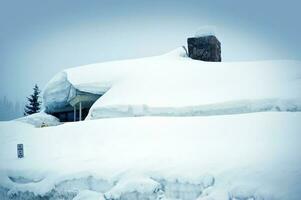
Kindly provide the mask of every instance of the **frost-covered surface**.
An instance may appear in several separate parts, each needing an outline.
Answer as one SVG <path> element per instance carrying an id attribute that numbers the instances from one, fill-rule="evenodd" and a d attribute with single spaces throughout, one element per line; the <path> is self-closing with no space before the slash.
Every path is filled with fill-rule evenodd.
<path id="1" fill-rule="evenodd" d="M 60 73 L 49 83 L 45 90 L 44 99 L 45 106 L 50 108 L 59 105 L 65 105 L 70 95 L 70 90 L 65 89 L 71 86 L 76 89 L 87 92 L 101 94 L 106 93 L 91 107 L 88 119 L 92 119 L 112 117 L 143 116 L 193 116 L 243 113 L 265 111 L 301 111 L 301 63 L 297 61 L 270 61 L 248 62 L 205 62 L 193 60 L 185 56 L 185 51 L 180 48 L 161 56 L 130 60 L 109 62 L 68 69 Z"/>
<path id="2" fill-rule="evenodd" d="M 36 127 L 56 126 L 60 124 L 61 124 L 58 118 L 57 118 L 42 111 L 43 112 L 37 113 L 20 118 L 19 118 L 14 121 L 17 121 L 25 123 L 30 124 Z"/>
<path id="3" fill-rule="evenodd" d="M 141 199 L 167 199 L 198 200 L 211 199 L 219 200 L 250 199 L 282 199 L 299 200 L 301 196 L 301 158 L 300 150 L 301 133 L 301 112 L 263 112 L 255 113 L 232 115 L 197 117 L 145 117 L 100 119 L 80 122 L 72 122 L 58 126 L 39 129 L 24 123 L 13 121 L 0 123 L 0 199 L 81 199 L 90 196 L 108 199 L 132 200 Z M 25 158 L 17 160 L 16 153 L 16 146 L 19 142 L 24 144 Z"/>

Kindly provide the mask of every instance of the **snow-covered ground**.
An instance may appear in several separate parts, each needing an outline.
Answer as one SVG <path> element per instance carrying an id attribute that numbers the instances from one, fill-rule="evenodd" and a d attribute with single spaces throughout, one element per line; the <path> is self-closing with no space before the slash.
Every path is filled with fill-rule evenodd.
<path id="1" fill-rule="evenodd" d="M 71 199 L 77 195 L 77 199 L 83 199 L 88 196 L 107 199 L 155 199 L 159 198 L 188 200 L 198 199 L 301 199 L 301 155 L 299 151 L 301 138 L 301 112 L 263 112 L 246 114 L 198 117 L 144 117 L 99 119 L 80 122 L 69 123 L 54 127 L 40 128 L 35 128 L 31 125 L 13 121 L 0 123 L 0 199 L 29 199 L 41 197 L 57 199 L 62 198 Z M 24 143 L 25 158 L 19 160 L 16 156 L 16 147 L 17 143 Z"/>
<path id="2" fill-rule="evenodd" d="M 300 152 L 301 130 L 301 63 L 297 61 L 229 62 L 211 63 L 193 60 L 187 57 L 181 48 L 170 53 L 156 57 L 103 63 L 68 69 L 56 75 L 46 86 L 44 96 L 45 110 L 49 110 L 66 106 L 76 90 L 104 95 L 93 104 L 86 121 L 66 123 L 56 126 L 40 128 L 45 121 L 49 126 L 59 124 L 57 119 L 44 113 L 38 114 L 12 121 L 0 123 L 0 199 L 67 199 L 82 200 L 86 199 L 111 200 L 244 200 L 280 199 L 301 200 L 301 156 Z M 25 158 L 17 159 L 17 146 L 20 142 L 24 145 Z"/>
<path id="3" fill-rule="evenodd" d="M 47 114 L 43 111 L 39 112 L 41 113 L 36 113 L 31 115 L 22 117 L 14 120 L 17 121 L 25 123 L 30 124 L 38 128 L 38 127 L 55 126 L 59 125 L 61 124 L 58 118 L 55 117 L 51 115 Z"/>

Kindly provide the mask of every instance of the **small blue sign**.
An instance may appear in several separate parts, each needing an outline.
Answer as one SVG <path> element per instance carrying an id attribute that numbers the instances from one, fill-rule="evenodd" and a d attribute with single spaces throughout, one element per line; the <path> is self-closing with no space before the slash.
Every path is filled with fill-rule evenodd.
<path id="1" fill-rule="evenodd" d="M 23 158 L 24 156 L 24 151 L 23 144 L 17 144 L 17 154 L 18 158 Z"/>

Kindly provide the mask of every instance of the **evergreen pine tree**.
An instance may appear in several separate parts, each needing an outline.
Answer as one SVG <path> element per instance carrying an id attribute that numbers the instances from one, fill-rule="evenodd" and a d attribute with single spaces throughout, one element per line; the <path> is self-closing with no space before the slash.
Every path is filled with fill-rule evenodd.
<path id="1" fill-rule="evenodd" d="M 29 101 L 27 105 L 25 105 L 24 114 L 25 116 L 30 115 L 36 113 L 40 111 L 41 102 L 39 100 L 39 95 L 41 91 L 40 91 L 38 86 L 37 85 L 36 83 L 33 89 L 33 94 L 28 97 L 27 96 L 28 101 Z"/>

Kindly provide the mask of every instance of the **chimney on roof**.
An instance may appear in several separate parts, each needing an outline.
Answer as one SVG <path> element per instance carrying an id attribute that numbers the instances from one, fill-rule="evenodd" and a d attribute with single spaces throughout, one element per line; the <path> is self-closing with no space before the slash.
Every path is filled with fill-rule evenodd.
<path id="1" fill-rule="evenodd" d="M 213 35 L 206 35 L 208 36 L 192 37 L 187 39 L 188 47 L 188 56 L 193 59 L 198 60 L 216 62 L 221 62 L 221 44 L 217 37 Z"/>

